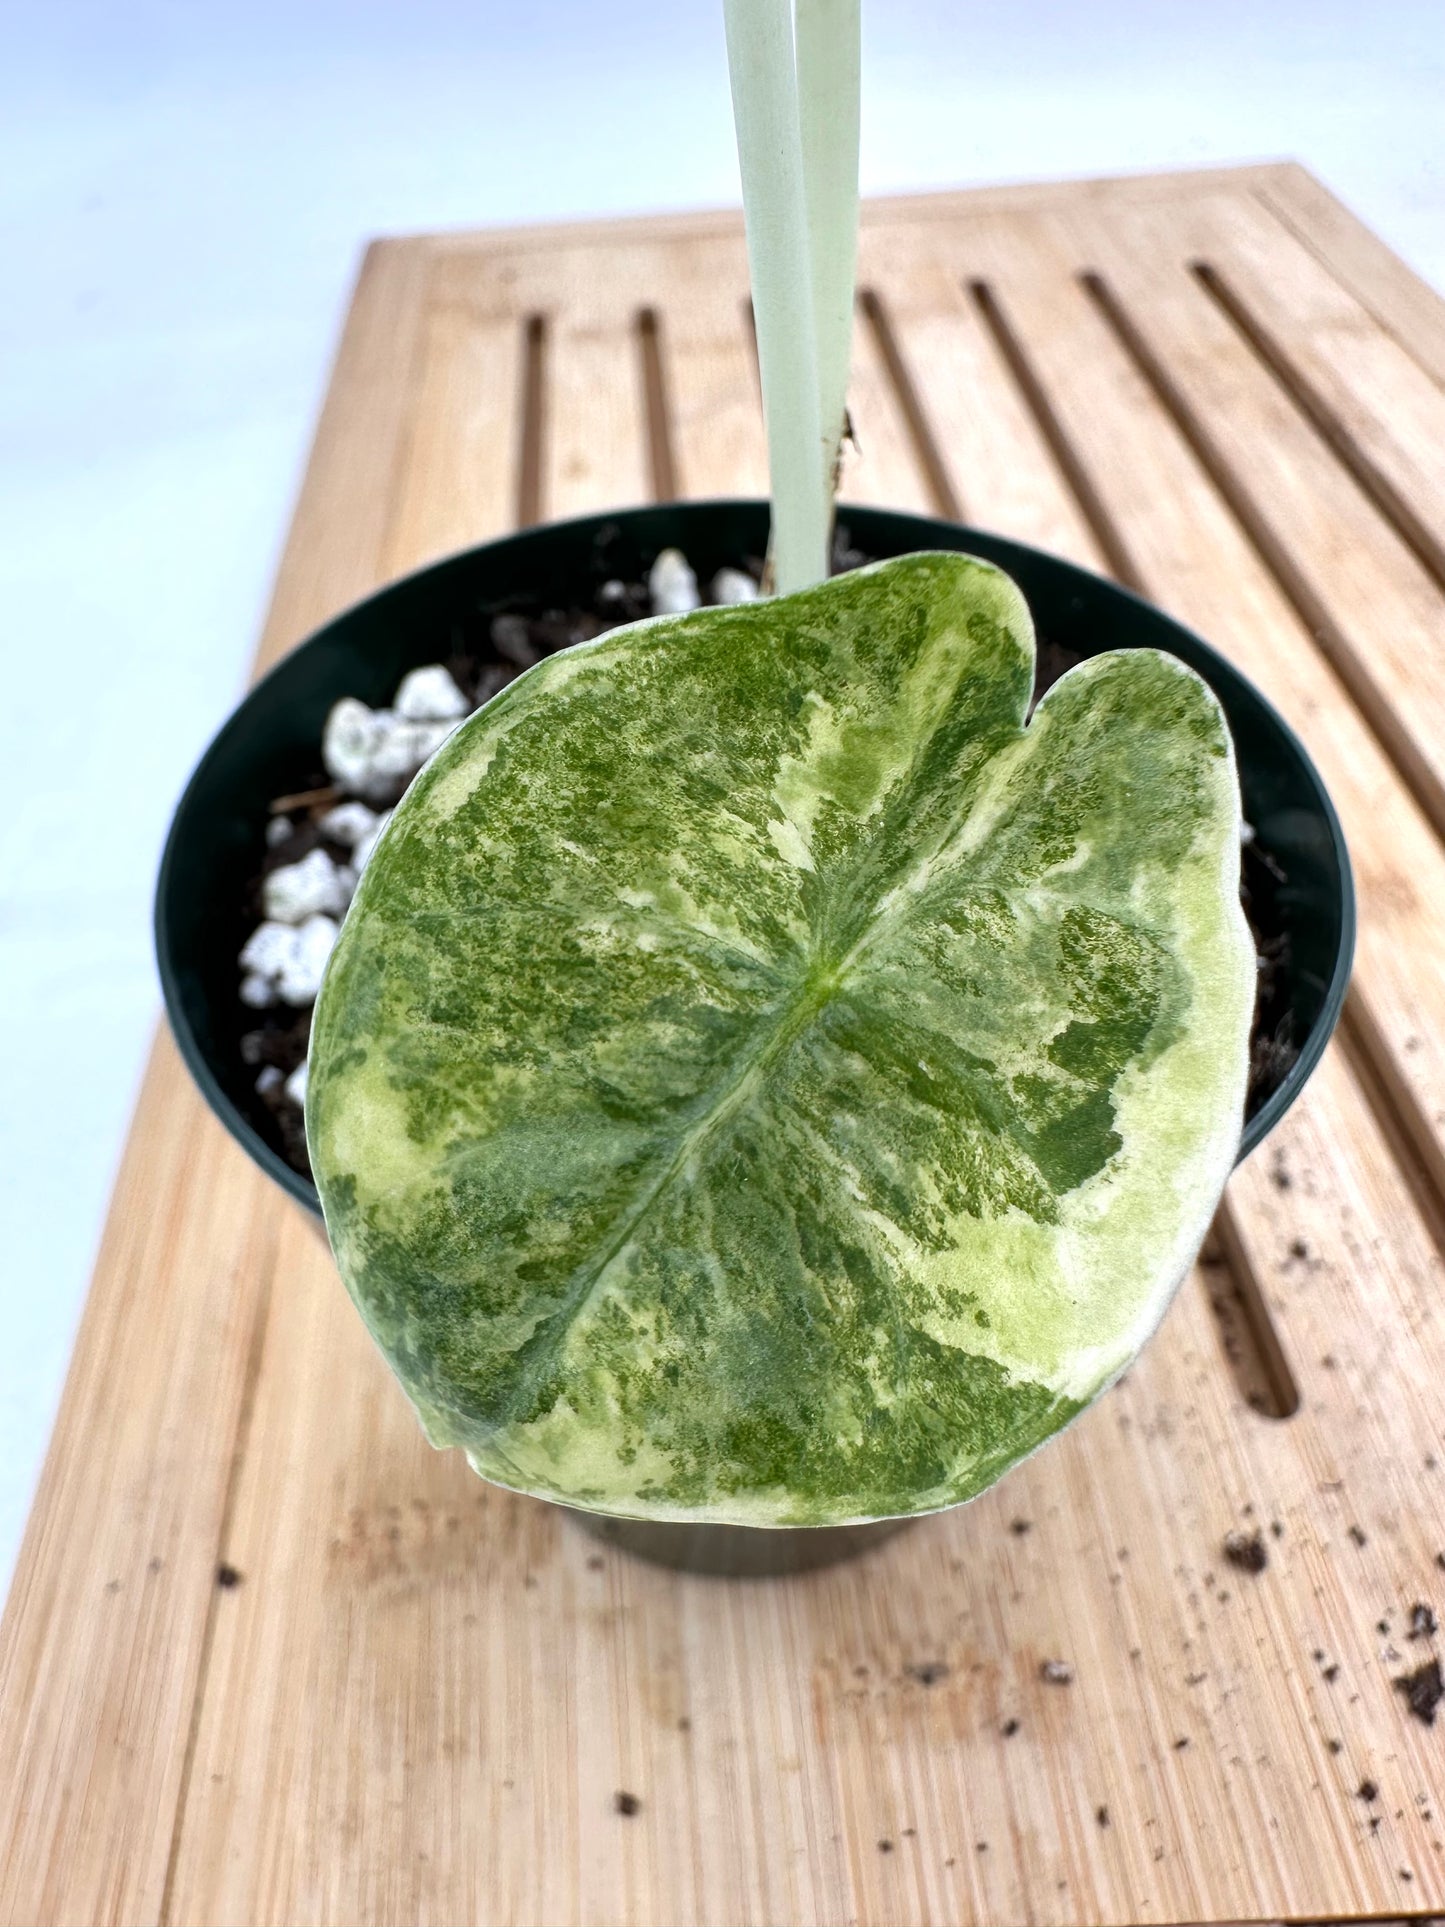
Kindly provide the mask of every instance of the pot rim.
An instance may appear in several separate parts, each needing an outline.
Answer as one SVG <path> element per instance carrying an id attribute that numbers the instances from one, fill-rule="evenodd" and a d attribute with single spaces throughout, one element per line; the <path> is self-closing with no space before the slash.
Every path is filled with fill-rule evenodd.
<path id="1" fill-rule="evenodd" d="M 768 509 L 761 498 L 719 497 L 635 505 L 534 525 L 434 559 L 357 598 L 306 635 L 248 688 L 199 757 L 172 813 L 157 877 L 152 920 L 158 969 L 167 1019 L 183 1060 L 214 1114 L 263 1172 L 308 1211 L 321 1216 L 314 1183 L 293 1168 L 242 1113 L 217 1076 L 187 1014 L 166 915 L 188 808 L 216 756 L 242 727 L 253 700 L 291 666 L 295 656 L 351 620 L 357 612 L 390 597 L 403 598 L 408 589 L 487 550 L 540 543 L 556 535 L 681 514 L 688 518 Z M 1280 1086 L 1243 1128 L 1236 1165 L 1256 1149 L 1298 1098 L 1322 1056 L 1339 1020 L 1352 971 L 1357 925 L 1355 889 L 1347 845 L 1333 801 L 1308 751 L 1288 721 L 1227 656 L 1157 605 L 1109 578 L 1033 545 L 971 525 L 907 511 L 840 502 L 836 515 L 850 526 L 888 521 L 948 539 L 917 545 L 967 552 L 969 541 L 1046 559 L 1050 566 L 1093 588 L 1100 586 L 1165 623 L 1242 687 L 1291 749 L 1306 777 L 1335 858 L 1339 881 L 1339 942 L 1317 1019 Z"/>

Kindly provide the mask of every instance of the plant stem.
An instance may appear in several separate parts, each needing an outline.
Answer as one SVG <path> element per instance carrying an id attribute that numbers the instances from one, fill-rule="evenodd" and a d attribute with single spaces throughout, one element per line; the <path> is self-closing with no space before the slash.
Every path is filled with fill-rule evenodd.
<path id="1" fill-rule="evenodd" d="M 825 468 L 813 286 L 813 257 L 808 225 L 791 0 L 723 0 L 742 186 L 772 493 L 771 557 L 776 590 L 785 594 L 823 579 L 827 574 L 831 496 Z"/>
<path id="2" fill-rule="evenodd" d="M 803 171 L 809 234 L 824 479 L 830 507 L 835 494 L 851 357 L 857 248 L 860 97 L 861 0 L 796 0 L 796 64 Z"/>

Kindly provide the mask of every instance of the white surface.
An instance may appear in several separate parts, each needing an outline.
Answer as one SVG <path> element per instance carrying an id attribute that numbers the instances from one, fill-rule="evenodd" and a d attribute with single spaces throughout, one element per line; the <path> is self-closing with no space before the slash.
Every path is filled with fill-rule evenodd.
<path id="1" fill-rule="evenodd" d="M 187 769 L 240 688 L 359 247 L 371 232 L 721 203 L 736 197 L 719 0 L 616 0 L 614 5 L 260 0 L 246 6 L 54 1 L 0 11 L 0 599 L 5 618 L 0 747 L 7 796 L 0 841 L 0 1350 L 0 1586 L 8 1575 L 48 1433 L 156 1003 L 147 922 L 153 867 L 169 810 Z M 1439 135 L 1445 64 L 1438 0 L 1374 6 L 1366 33 L 1359 1 L 1165 8 L 1110 0 L 974 9 L 953 0 L 871 0 L 865 25 L 864 179 L 874 191 L 1293 155 L 1310 165 L 1424 273 L 1445 284 L 1445 189 Z M 62 711 L 51 696 L 56 663 L 69 665 L 74 690 Z"/>

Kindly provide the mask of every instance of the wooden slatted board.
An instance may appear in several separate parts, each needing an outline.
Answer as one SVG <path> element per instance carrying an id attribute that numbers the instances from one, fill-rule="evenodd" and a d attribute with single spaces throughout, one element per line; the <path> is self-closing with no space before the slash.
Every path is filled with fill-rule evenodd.
<path id="1" fill-rule="evenodd" d="M 1175 1922 L 1445 1911 L 1445 1716 L 1427 1727 L 1395 1684 L 1442 1650 L 1409 1614 L 1445 1602 L 1445 517 L 1445 308 L 1299 168 L 1280 167 L 873 203 L 864 218 L 848 496 L 964 516 L 1124 576 L 1234 656 L 1296 724 L 1332 787 L 1353 848 L 1363 908 L 1357 972 L 1344 1032 L 1288 1122 L 1232 1183 L 1217 1240 L 1139 1366 L 1064 1438 L 971 1507 L 917 1525 L 855 1563 L 791 1581 L 682 1577 L 603 1550 L 559 1511 L 481 1486 L 457 1455 L 432 1454 L 365 1336 L 317 1237 L 213 1124 L 162 1037 L 149 1070 L 0 1645 L 0 1916 L 13 1923 Z M 367 253 L 260 652 L 264 662 L 387 577 L 517 524 L 662 495 L 766 490 L 739 220 L 724 216 L 382 241 Z M 1239 1571 L 1222 1552 L 1231 1531 L 1261 1531 L 1267 1569 Z"/>

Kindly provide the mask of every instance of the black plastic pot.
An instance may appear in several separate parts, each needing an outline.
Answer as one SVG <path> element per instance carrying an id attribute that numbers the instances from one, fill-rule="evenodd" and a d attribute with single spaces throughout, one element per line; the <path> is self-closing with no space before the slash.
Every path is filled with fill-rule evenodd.
<path id="1" fill-rule="evenodd" d="M 458 625 L 524 594 L 540 595 L 547 606 L 590 605 L 600 577 L 638 578 L 662 546 L 682 547 L 702 579 L 766 548 L 768 508 L 759 500 L 669 504 L 540 527 L 462 553 L 393 584 L 333 620 L 291 653 L 252 689 L 206 750 L 177 808 L 161 864 L 155 908 L 157 955 L 167 1013 L 183 1057 L 213 1110 L 255 1161 L 295 1199 L 318 1213 L 317 1193 L 250 1120 L 252 1074 L 239 1058 L 239 1037 L 250 1021 L 237 999 L 241 906 L 258 864 L 270 800 L 297 787 L 316 766 L 323 727 L 330 706 L 344 694 L 385 706 L 407 669 L 448 656 Z M 1234 734 L 1246 817 L 1286 874 L 1273 906 L 1289 935 L 1291 963 L 1287 991 L 1298 1057 L 1280 1085 L 1246 1122 L 1239 1156 L 1254 1150 L 1299 1095 L 1338 1020 L 1349 978 L 1355 931 L 1354 889 L 1343 834 L 1325 787 L 1299 740 L 1270 704 L 1219 653 L 1165 614 L 1116 585 L 1051 555 L 972 528 L 890 511 L 845 507 L 839 517 L 857 548 L 878 559 L 921 549 L 962 550 L 992 560 L 1013 575 L 1027 598 L 1039 636 L 1086 657 L 1107 648 L 1150 646 L 1170 651 L 1197 670 L 1218 694 Z"/>
<path id="2" fill-rule="evenodd" d="M 155 914 L 157 954 L 167 1012 L 183 1057 L 214 1112 L 262 1169 L 319 1218 L 316 1190 L 253 1124 L 252 1073 L 240 1060 L 240 1035 L 254 1020 L 239 1004 L 237 954 L 246 933 L 243 913 L 248 884 L 257 871 L 270 800 L 304 784 L 317 765 L 323 726 L 331 705 L 344 694 L 383 707 L 408 669 L 449 656 L 459 626 L 477 632 L 488 611 L 531 595 L 548 607 L 590 606 L 600 579 L 638 580 L 660 548 L 682 547 L 701 578 L 765 550 L 768 510 L 762 501 L 724 501 L 660 506 L 541 527 L 468 551 L 397 582 L 327 624 L 270 672 L 241 703 L 201 758 L 174 816 L 159 875 Z M 1039 637 L 1085 657 L 1107 648 L 1150 646 L 1170 651 L 1199 671 L 1219 696 L 1234 734 L 1246 816 L 1285 874 L 1271 907 L 1289 938 L 1288 1002 L 1298 1056 L 1277 1089 L 1247 1118 L 1239 1156 L 1259 1145 L 1303 1089 L 1339 1017 L 1349 979 L 1355 928 L 1354 895 L 1346 845 L 1328 794 L 1301 743 L 1268 702 L 1209 645 L 1131 593 L 1055 557 L 981 531 L 922 517 L 870 509 L 842 509 L 839 519 L 860 551 L 878 559 L 921 549 L 962 550 L 995 561 L 1015 578 L 1027 598 Z M 748 1578 L 813 1569 L 880 1544 L 906 1520 L 861 1527 L 770 1530 L 653 1524 L 577 1514 L 586 1530 L 639 1556 L 692 1571 Z"/>

